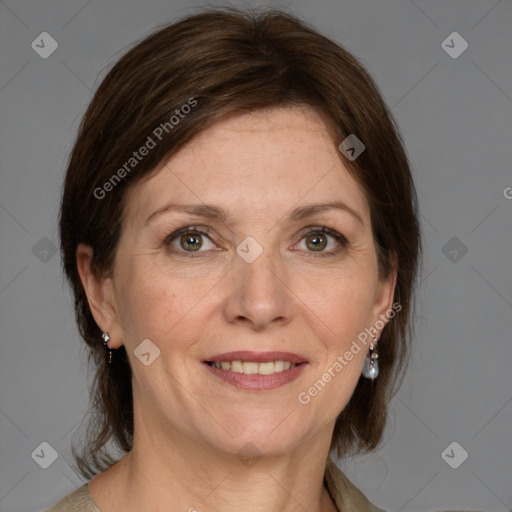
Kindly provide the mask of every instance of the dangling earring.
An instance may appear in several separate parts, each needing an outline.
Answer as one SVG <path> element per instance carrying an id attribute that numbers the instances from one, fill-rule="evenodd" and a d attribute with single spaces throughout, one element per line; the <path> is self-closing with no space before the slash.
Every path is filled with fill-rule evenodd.
<path id="1" fill-rule="evenodd" d="M 362 375 L 366 378 L 373 380 L 378 376 L 379 372 L 378 361 L 378 352 L 376 346 L 377 339 L 375 339 L 375 344 L 373 340 L 370 344 L 369 351 L 365 360 Z"/>
<path id="2" fill-rule="evenodd" d="M 103 332 L 102 334 L 102 338 L 104 345 L 108 350 L 108 358 L 107 362 L 108 366 L 110 366 L 112 361 L 112 351 L 108 345 L 109 340 L 110 342 L 110 337 L 108 332 Z"/>

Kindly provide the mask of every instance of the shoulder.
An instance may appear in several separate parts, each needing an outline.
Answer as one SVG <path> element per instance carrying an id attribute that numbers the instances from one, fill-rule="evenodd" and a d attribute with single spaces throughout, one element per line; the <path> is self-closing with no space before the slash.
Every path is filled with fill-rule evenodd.
<path id="1" fill-rule="evenodd" d="M 358 487 L 354 485 L 329 457 L 328 457 L 324 478 L 326 486 L 337 507 L 340 511 L 361 512 L 386 512 L 370 502 Z"/>
<path id="2" fill-rule="evenodd" d="M 383 509 L 379 508 L 370 502 L 365 496 L 360 489 L 355 486 L 330 458 L 328 458 L 324 477 L 325 484 L 339 511 L 348 512 L 385 512 Z M 484 512 L 480 510 L 445 510 L 441 512 Z"/>
<path id="3" fill-rule="evenodd" d="M 44 512 L 100 512 L 89 493 L 88 486 L 88 482 L 64 497 Z"/>

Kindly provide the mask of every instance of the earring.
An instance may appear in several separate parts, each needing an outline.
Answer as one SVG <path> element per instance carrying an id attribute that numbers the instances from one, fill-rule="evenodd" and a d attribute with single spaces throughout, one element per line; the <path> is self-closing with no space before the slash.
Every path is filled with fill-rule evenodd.
<path id="1" fill-rule="evenodd" d="M 374 340 L 370 344 L 369 351 L 365 360 L 362 375 L 366 378 L 373 380 L 378 376 L 379 372 L 378 361 L 378 352 L 375 344 L 378 340 L 376 339 L 374 344 Z"/>
<path id="2" fill-rule="evenodd" d="M 110 342 L 110 337 L 108 332 L 103 332 L 102 334 L 102 338 L 104 346 L 108 349 L 108 358 L 107 362 L 108 366 L 110 366 L 112 361 L 112 351 L 108 345 L 109 340 Z"/>

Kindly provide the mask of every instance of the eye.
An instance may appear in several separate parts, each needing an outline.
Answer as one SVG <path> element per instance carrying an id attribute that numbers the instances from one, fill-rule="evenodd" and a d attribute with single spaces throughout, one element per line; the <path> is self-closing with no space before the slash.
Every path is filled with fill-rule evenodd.
<path id="1" fill-rule="evenodd" d="M 307 229 L 305 233 L 302 233 L 302 238 L 299 244 L 303 243 L 310 256 L 330 256 L 338 254 L 348 243 L 347 239 L 340 233 L 325 227 L 313 227 Z M 329 244 L 329 239 L 334 239 L 337 243 L 333 243 Z M 335 247 L 330 249 L 332 250 L 324 251 L 330 245 Z"/>
<path id="2" fill-rule="evenodd" d="M 308 256 L 332 256 L 338 254 L 348 243 L 347 239 L 340 233 L 325 227 L 311 227 L 301 234 L 301 243 L 305 244 L 305 250 Z M 190 257 L 196 257 L 195 253 L 206 252 L 213 249 L 215 246 L 208 235 L 210 229 L 206 228 L 200 229 L 194 226 L 188 226 L 175 231 L 165 238 L 164 245 L 173 247 L 175 253 L 181 253 Z M 330 246 L 335 245 L 329 250 L 324 250 Z M 336 241 L 330 243 L 330 239 Z"/>
<path id="3" fill-rule="evenodd" d="M 174 232 L 167 237 L 163 243 L 167 246 L 172 246 L 178 252 L 186 253 L 205 252 L 203 249 L 207 250 L 211 249 L 215 246 L 208 235 L 209 229 L 207 228 L 203 231 L 193 226 L 189 226 L 180 229 Z M 191 253 L 190 256 L 195 257 Z"/>

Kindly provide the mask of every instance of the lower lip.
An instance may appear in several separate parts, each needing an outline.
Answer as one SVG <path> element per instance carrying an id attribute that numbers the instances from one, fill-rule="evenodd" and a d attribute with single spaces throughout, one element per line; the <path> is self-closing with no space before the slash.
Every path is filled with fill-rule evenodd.
<path id="1" fill-rule="evenodd" d="M 256 391 L 271 390 L 282 386 L 298 378 L 304 370 L 308 363 L 301 363 L 290 369 L 268 375 L 254 374 L 247 374 L 234 372 L 211 366 L 207 363 L 203 363 L 213 375 L 240 389 Z"/>

